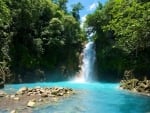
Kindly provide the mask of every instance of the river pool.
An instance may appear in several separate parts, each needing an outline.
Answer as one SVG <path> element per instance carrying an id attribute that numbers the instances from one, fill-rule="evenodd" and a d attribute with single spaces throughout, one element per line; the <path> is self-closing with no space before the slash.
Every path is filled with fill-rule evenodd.
<path id="1" fill-rule="evenodd" d="M 38 86 L 45 87 L 52 87 L 57 86 L 73 88 L 73 89 L 77 90 L 77 94 L 73 95 L 62 100 L 54 104 L 52 104 L 33 109 L 33 113 L 150 113 L 150 97 L 132 93 L 118 89 L 118 84 L 112 83 L 84 83 L 66 82 L 56 82 L 52 83 L 42 83 L 24 84 L 6 85 L 4 89 L 4 91 L 11 93 L 16 91 L 20 88 L 25 86 L 28 87 L 34 87 Z M 0 113 L 3 113 L 2 109 L 1 111 L 0 109 Z"/>

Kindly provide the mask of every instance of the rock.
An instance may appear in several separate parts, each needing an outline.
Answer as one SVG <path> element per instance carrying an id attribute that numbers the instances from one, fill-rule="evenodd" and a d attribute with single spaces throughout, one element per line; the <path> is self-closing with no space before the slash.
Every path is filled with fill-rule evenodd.
<path id="1" fill-rule="evenodd" d="M 27 95 L 28 96 L 32 95 L 33 93 L 32 92 L 28 92 Z"/>
<path id="2" fill-rule="evenodd" d="M 19 89 L 16 94 L 21 95 L 22 95 L 29 89 L 27 87 L 23 87 Z"/>
<path id="3" fill-rule="evenodd" d="M 4 101 L 4 105 L 2 107 L 6 108 L 6 109 L 10 110 L 9 113 L 18 113 L 18 112 L 20 113 L 25 111 L 27 113 L 26 110 L 30 112 L 31 109 L 32 111 L 32 108 L 37 107 L 39 105 L 45 105 L 51 103 L 56 103 L 63 98 L 65 98 L 72 94 L 73 94 L 72 88 L 71 90 L 68 88 L 57 88 L 59 87 L 55 88 L 34 88 L 30 89 L 25 87 L 23 88 L 21 88 L 17 91 L 22 95 L 10 94 L 6 94 L 6 96 L 5 94 L 6 93 L 0 90 L 0 95 L 2 95 L 2 97 L 4 93 L 5 97 L 0 98 L 0 102 L 2 102 L 3 105 L 3 103 L 2 101 Z M 51 92 L 52 92 L 57 95 L 52 95 Z M 7 104 L 8 102 L 8 106 Z M 31 97 L 28 97 L 29 96 Z M 14 109 L 16 110 L 13 110 Z"/>
<path id="4" fill-rule="evenodd" d="M 57 96 L 63 96 L 65 94 L 62 92 L 58 93 L 57 92 Z"/>
<path id="5" fill-rule="evenodd" d="M 9 113 L 19 113 L 15 110 L 13 110 Z"/>
<path id="6" fill-rule="evenodd" d="M 29 101 L 36 102 L 36 99 L 33 99 Z"/>
<path id="7" fill-rule="evenodd" d="M 15 98 L 15 95 L 10 95 L 10 98 Z"/>
<path id="8" fill-rule="evenodd" d="M 131 79 L 131 83 L 132 89 L 136 87 L 138 82 L 138 79 Z"/>
<path id="9" fill-rule="evenodd" d="M 150 80 L 145 79 L 142 81 L 141 81 L 137 79 L 133 78 L 134 79 L 122 80 L 121 79 L 120 86 L 121 88 L 127 90 L 129 90 L 133 92 L 142 94 L 147 95 L 149 95 L 150 93 Z"/>
<path id="10" fill-rule="evenodd" d="M 133 88 L 132 90 L 133 92 L 137 92 L 136 88 Z"/>
<path id="11" fill-rule="evenodd" d="M 32 89 L 30 88 L 28 88 L 28 92 L 32 92 Z"/>
<path id="12" fill-rule="evenodd" d="M 48 97 L 48 94 L 47 93 L 43 93 L 42 92 L 41 97 Z"/>
<path id="13" fill-rule="evenodd" d="M 68 92 L 67 90 L 66 94 L 70 94 L 69 90 Z"/>
<path id="14" fill-rule="evenodd" d="M 58 91 L 53 90 L 51 93 L 53 95 L 57 95 Z"/>
<path id="15" fill-rule="evenodd" d="M 0 90 L 0 97 L 3 97 L 7 95 L 5 92 Z"/>
<path id="16" fill-rule="evenodd" d="M 21 99 L 18 97 L 14 97 L 16 98 L 12 98 L 17 101 Z"/>
<path id="17" fill-rule="evenodd" d="M 36 104 L 34 101 L 30 100 L 27 104 L 27 107 L 35 107 L 35 103 Z"/>
<path id="18" fill-rule="evenodd" d="M 147 87 L 147 84 L 146 86 L 143 82 L 139 84 L 140 87 L 145 88 Z"/>
<path id="19" fill-rule="evenodd" d="M 18 90 L 24 92 L 28 90 L 28 88 L 27 87 L 23 87 Z"/>
<path id="20" fill-rule="evenodd" d="M 44 100 L 40 98 L 38 101 L 41 102 Z"/>
<path id="21" fill-rule="evenodd" d="M 41 88 L 40 93 L 44 93 L 45 91 L 46 90 L 42 89 Z"/>

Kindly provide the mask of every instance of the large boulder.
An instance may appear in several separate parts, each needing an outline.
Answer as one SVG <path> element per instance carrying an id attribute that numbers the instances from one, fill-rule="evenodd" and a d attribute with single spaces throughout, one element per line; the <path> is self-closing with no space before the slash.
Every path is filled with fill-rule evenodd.
<path id="1" fill-rule="evenodd" d="M 4 88 L 4 81 L 1 77 L 0 80 L 0 89 Z"/>

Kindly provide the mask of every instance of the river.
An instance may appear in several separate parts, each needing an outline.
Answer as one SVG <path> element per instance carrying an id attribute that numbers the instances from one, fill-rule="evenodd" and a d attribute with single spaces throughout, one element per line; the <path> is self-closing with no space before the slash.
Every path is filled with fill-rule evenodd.
<path id="1" fill-rule="evenodd" d="M 73 89 L 77 90 L 77 94 L 61 100 L 61 101 L 55 104 L 43 106 L 39 108 L 35 108 L 33 109 L 33 113 L 149 113 L 150 111 L 150 97 L 144 96 L 138 94 L 130 93 L 129 92 L 118 89 L 119 84 L 107 83 L 99 83 L 101 82 L 93 83 L 88 83 L 64 82 L 56 82 L 52 83 L 40 83 L 26 84 L 6 85 L 4 89 L 7 92 L 14 92 L 20 88 L 25 86 L 28 87 L 34 87 L 38 86 L 45 87 L 52 87 L 57 86 L 73 88 Z M 10 112 L 5 112 L 0 110 L 0 113 L 8 113 Z"/>

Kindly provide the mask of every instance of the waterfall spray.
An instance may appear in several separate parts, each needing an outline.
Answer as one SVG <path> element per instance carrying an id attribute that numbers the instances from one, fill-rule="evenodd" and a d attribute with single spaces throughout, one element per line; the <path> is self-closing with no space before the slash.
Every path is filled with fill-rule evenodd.
<path id="1" fill-rule="evenodd" d="M 84 82 L 93 81 L 95 78 L 95 74 L 94 69 L 96 57 L 95 56 L 96 54 L 95 49 L 95 45 L 93 41 L 89 41 L 85 46 L 84 50 L 83 51 L 83 57 L 82 62 L 81 69 L 77 76 L 76 75 L 75 81 L 80 82 Z"/>

